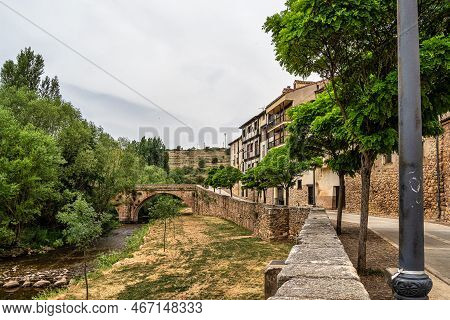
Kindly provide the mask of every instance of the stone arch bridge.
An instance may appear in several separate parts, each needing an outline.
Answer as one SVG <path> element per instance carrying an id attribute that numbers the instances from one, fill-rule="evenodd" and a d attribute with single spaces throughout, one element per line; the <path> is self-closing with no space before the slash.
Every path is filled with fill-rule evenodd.
<path id="1" fill-rule="evenodd" d="M 139 211 L 145 202 L 155 196 L 161 194 L 165 194 L 172 195 L 180 199 L 195 212 L 196 197 L 197 191 L 197 185 L 180 185 L 137 185 L 131 193 L 118 195 L 115 200 L 117 210 L 119 215 L 119 219 L 121 222 L 134 223 L 138 221 L 138 217 Z"/>
<path id="2" fill-rule="evenodd" d="M 132 192 L 125 194 L 118 194 L 114 200 L 114 203 L 118 212 L 120 221 L 126 223 L 137 223 L 139 211 L 145 202 L 155 196 L 161 194 L 165 194 L 172 195 L 182 200 L 185 204 L 191 208 L 194 214 L 219 217 L 233 222 L 251 231 L 256 235 L 267 240 L 280 240 L 296 237 L 311 209 L 310 207 L 291 207 L 270 205 L 252 202 L 223 194 L 222 195 L 197 185 L 177 185 L 174 184 L 170 185 L 137 185 Z"/>

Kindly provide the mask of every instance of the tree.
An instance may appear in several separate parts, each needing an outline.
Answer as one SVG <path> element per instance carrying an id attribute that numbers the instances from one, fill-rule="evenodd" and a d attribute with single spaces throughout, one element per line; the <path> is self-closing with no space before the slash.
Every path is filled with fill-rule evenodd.
<path id="1" fill-rule="evenodd" d="M 15 243 L 19 238 L 23 225 L 34 221 L 36 217 L 40 216 L 44 205 L 49 201 L 58 198 L 57 188 L 58 184 L 58 172 L 62 161 L 59 150 L 54 139 L 31 126 L 22 128 L 9 112 L 0 106 L 0 215 L 3 227 L 15 229 Z"/>
<path id="2" fill-rule="evenodd" d="M 59 81 L 57 77 L 55 75 L 55 77 L 51 79 L 47 76 L 42 81 L 40 85 L 39 92 L 40 96 L 51 100 L 57 100 L 61 99 L 60 89 L 59 85 Z"/>
<path id="3" fill-rule="evenodd" d="M 89 294 L 87 274 L 86 250 L 102 235 L 102 223 L 106 216 L 103 214 L 96 213 L 94 209 L 85 201 L 81 195 L 78 195 L 75 201 L 63 207 L 57 216 L 58 221 L 66 225 L 66 229 L 63 232 L 67 243 L 74 246 L 79 250 L 83 252 L 84 260 L 84 275 L 86 291 L 86 300 L 89 300 Z"/>
<path id="4" fill-rule="evenodd" d="M 339 108 L 347 129 L 354 139 L 362 156 L 360 173 L 362 181 L 360 235 L 358 258 L 358 271 L 364 271 L 366 264 L 366 248 L 371 169 L 378 154 L 388 154 L 397 149 L 397 114 L 396 87 L 388 85 L 393 81 L 392 72 L 396 70 L 397 59 L 396 10 L 395 1 L 373 1 L 345 0 L 331 3 L 326 0 L 299 0 L 287 2 L 285 10 L 268 18 L 264 27 L 266 31 L 271 33 L 276 53 L 276 58 L 285 69 L 294 74 L 306 77 L 316 72 L 330 83 L 332 97 Z M 421 40 L 426 40 L 443 31 L 448 38 L 445 19 L 447 7 L 443 2 L 434 0 L 425 0 L 421 3 L 419 15 Z M 438 108 L 428 108 L 424 104 L 423 115 L 428 114 L 424 122 L 424 135 L 428 134 L 430 127 L 436 128 L 437 118 L 442 109 Z M 380 92 L 382 88 L 393 90 Z"/>
<path id="5" fill-rule="evenodd" d="M 339 186 L 337 224 L 336 230 L 338 235 L 341 234 L 342 216 L 345 192 L 345 175 L 354 176 L 360 167 L 360 155 L 356 148 L 354 143 L 344 126 L 344 122 L 339 109 L 331 98 L 327 93 L 321 93 L 315 101 L 305 103 L 290 109 L 289 115 L 292 120 L 288 127 L 290 133 L 288 142 L 291 157 L 295 158 L 302 161 L 317 157 L 323 157 L 328 165 L 339 177 Z"/>
<path id="6" fill-rule="evenodd" d="M 310 169 L 321 162 L 320 158 L 308 159 L 308 161 L 299 162 L 299 161 L 290 158 L 289 153 L 289 149 L 287 145 L 271 149 L 258 166 L 264 167 L 269 181 L 269 186 L 272 187 L 282 186 L 286 194 L 286 200 L 285 205 L 289 207 L 289 190 L 294 184 L 295 178 L 303 172 Z"/>
<path id="7" fill-rule="evenodd" d="M 172 220 L 178 216 L 182 207 L 182 204 L 180 200 L 168 195 L 160 195 L 156 200 L 152 207 L 150 209 L 151 214 L 156 218 L 164 221 L 163 246 L 164 253 L 166 249 L 166 244 L 167 224 L 168 220 Z"/>
<path id="8" fill-rule="evenodd" d="M 218 188 L 217 182 L 214 178 L 215 174 L 221 169 L 224 167 L 220 168 L 214 167 L 216 168 L 212 168 L 208 171 L 207 176 L 204 182 L 204 185 L 207 186 L 212 187 L 214 190 L 215 193 L 216 189 L 217 188 Z"/>
<path id="9" fill-rule="evenodd" d="M 2 85 L 6 87 L 12 87 L 19 88 L 24 87 L 33 92 L 40 94 L 41 97 L 51 99 L 59 99 L 61 98 L 59 86 L 59 82 L 57 77 L 50 79 L 47 75 L 41 82 L 41 78 L 44 72 L 44 60 L 41 54 L 37 54 L 29 47 L 23 50 L 18 54 L 16 63 L 11 60 L 7 60 L 4 64 L 0 73 L 0 80 Z"/>
<path id="10" fill-rule="evenodd" d="M 256 167 L 248 169 L 242 178 L 242 183 L 244 188 L 257 190 L 258 195 L 258 199 L 261 193 L 263 194 L 263 202 L 266 203 L 266 191 L 271 185 L 268 174 L 269 172 L 268 168 L 265 165 L 265 163 L 259 163 Z"/>
<path id="11" fill-rule="evenodd" d="M 166 169 L 168 172 L 168 159 L 166 155 L 166 148 L 163 142 L 160 137 L 148 138 L 142 137 L 142 139 L 138 142 L 135 141 L 131 142 L 131 146 L 137 154 L 143 157 L 147 165 L 154 165 Z"/>
<path id="12" fill-rule="evenodd" d="M 201 171 L 202 170 L 205 168 L 206 164 L 206 163 L 205 159 L 200 159 L 198 162 L 198 167 Z"/>
<path id="13" fill-rule="evenodd" d="M 141 184 L 170 184 L 174 183 L 172 179 L 170 178 L 165 170 L 159 167 L 155 166 L 145 166 L 141 173 L 138 183 Z"/>
<path id="14" fill-rule="evenodd" d="M 41 77 L 44 71 L 44 60 L 40 54 L 35 54 L 33 50 L 29 47 L 23 50 L 18 54 L 16 64 L 11 60 L 6 61 L 3 66 L 1 73 L 1 83 L 5 86 L 25 87 L 32 91 L 37 92 L 39 87 Z"/>
<path id="15" fill-rule="evenodd" d="M 237 169 L 233 167 L 229 166 L 228 167 L 220 168 L 217 171 L 214 175 L 212 179 L 213 179 L 213 184 L 217 186 L 217 187 L 226 188 L 230 190 L 230 196 L 233 197 L 232 189 L 235 184 L 240 181 L 242 177 L 242 173 Z"/>

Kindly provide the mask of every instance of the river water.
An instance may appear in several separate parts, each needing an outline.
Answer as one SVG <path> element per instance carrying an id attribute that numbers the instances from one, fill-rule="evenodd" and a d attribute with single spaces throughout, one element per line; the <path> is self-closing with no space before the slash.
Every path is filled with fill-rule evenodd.
<path id="1" fill-rule="evenodd" d="M 64 276 L 69 280 L 75 276 L 81 275 L 83 271 L 83 255 L 71 249 L 61 248 L 49 252 L 44 254 L 38 254 L 34 255 L 0 259 L 0 281 L 5 283 L 10 279 L 28 277 L 32 278 L 49 280 L 53 283 L 57 277 Z M 141 225 L 124 225 L 114 230 L 109 234 L 98 241 L 95 246 L 87 252 L 87 259 L 91 267 L 95 259 L 99 254 L 122 249 L 126 242 L 126 238 L 132 234 Z M 30 299 L 45 289 L 19 287 L 11 290 L 6 290 L 0 286 L 0 300 L 21 299 L 25 300 Z"/>

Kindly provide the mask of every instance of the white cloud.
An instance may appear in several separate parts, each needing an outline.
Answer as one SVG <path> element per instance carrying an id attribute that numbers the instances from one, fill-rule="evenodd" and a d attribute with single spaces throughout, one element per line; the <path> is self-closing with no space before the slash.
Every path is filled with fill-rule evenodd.
<path id="1" fill-rule="evenodd" d="M 261 0 L 191 0 L 187 1 L 163 0 L 114 1 L 2 0 L 6 3 L 152 100 L 193 127 L 197 131 L 204 126 L 238 126 L 279 94 L 284 86 L 291 84 L 294 78 L 282 70 L 275 60 L 269 37 L 261 29 L 266 17 L 282 9 L 285 1 Z M 142 125 L 159 126 L 165 121 L 172 127 L 176 122 L 160 112 L 149 103 L 76 55 L 0 4 L 0 18 L 2 22 L 0 60 L 13 59 L 21 48 L 30 46 L 45 57 L 47 73 L 59 75 L 65 99 L 80 107 L 85 117 L 103 127 L 115 137 L 124 136 L 133 139 L 137 138 L 137 128 Z"/>

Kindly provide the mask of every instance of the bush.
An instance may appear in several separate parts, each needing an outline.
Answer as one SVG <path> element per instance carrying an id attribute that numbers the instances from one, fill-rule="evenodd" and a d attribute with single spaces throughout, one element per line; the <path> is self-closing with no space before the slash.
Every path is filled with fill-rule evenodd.
<path id="1" fill-rule="evenodd" d="M 0 247 L 8 247 L 12 245 L 14 243 L 15 239 L 15 233 L 11 230 L 8 228 L 4 226 L 0 226 Z"/>
<path id="2" fill-rule="evenodd" d="M 19 240 L 19 244 L 25 247 L 29 247 L 34 249 L 38 249 L 44 246 L 58 247 L 62 245 L 62 238 L 63 238 L 61 230 L 53 229 L 49 229 L 37 226 L 33 226 L 25 229 L 22 233 Z"/>

